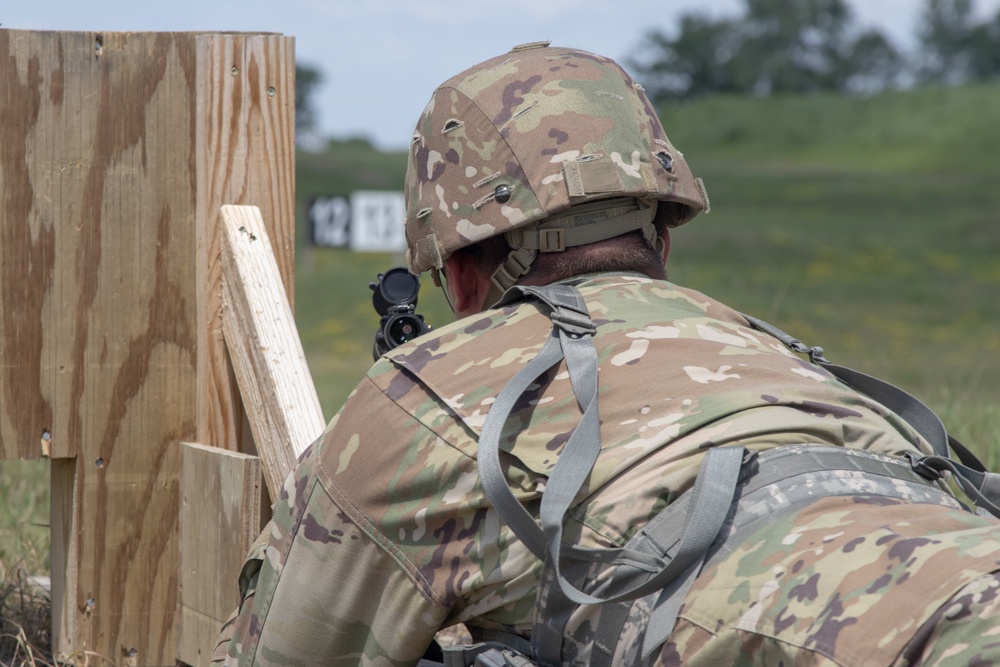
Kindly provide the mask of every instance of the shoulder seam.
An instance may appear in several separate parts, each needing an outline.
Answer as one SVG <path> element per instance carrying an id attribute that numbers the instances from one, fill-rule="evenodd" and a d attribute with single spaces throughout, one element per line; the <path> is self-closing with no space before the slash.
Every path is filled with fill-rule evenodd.
<path id="1" fill-rule="evenodd" d="M 320 484 L 331 498 L 350 518 L 352 522 L 395 561 L 419 587 L 426 597 L 436 604 L 446 608 L 451 606 L 434 591 L 430 583 L 422 574 L 417 566 L 361 512 L 339 488 L 327 470 L 321 456 L 317 465 L 322 474 L 319 480 Z M 387 397 L 381 389 L 366 375 L 361 382 L 369 382 L 391 405 L 398 409 L 403 410 Z M 440 437 L 428 428 L 428 432 Z M 421 421 L 421 426 L 427 427 Z M 410 419 L 415 419 L 411 414 Z"/>

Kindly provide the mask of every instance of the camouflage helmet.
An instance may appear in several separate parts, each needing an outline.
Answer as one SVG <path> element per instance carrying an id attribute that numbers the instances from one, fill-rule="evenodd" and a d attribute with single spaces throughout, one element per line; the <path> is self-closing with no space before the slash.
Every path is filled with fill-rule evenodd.
<path id="1" fill-rule="evenodd" d="M 658 201 L 676 202 L 670 226 L 686 223 L 709 205 L 703 184 L 693 177 L 681 154 L 670 144 L 655 111 L 641 87 L 613 60 L 580 50 L 548 47 L 547 41 L 523 45 L 454 76 L 436 89 L 418 122 L 409 154 L 405 188 L 407 260 L 411 273 L 440 270 L 445 259 L 456 250 L 504 233 L 513 251 L 493 277 L 494 287 L 501 293 L 527 271 L 538 252 L 557 251 L 640 229 L 651 244 L 656 243 L 651 223 Z"/>

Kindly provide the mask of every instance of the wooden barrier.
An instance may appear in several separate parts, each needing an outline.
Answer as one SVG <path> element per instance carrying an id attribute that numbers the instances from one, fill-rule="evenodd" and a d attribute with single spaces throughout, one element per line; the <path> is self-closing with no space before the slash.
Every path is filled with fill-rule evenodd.
<path id="1" fill-rule="evenodd" d="M 207 665 L 222 626 L 239 602 L 236 574 L 240 571 L 246 554 L 261 530 L 262 471 L 260 458 L 193 443 L 182 443 L 181 451 L 179 568 L 180 594 L 177 658 L 188 665 Z"/>
<path id="2" fill-rule="evenodd" d="M 251 457 L 201 445 L 184 443 L 182 450 L 180 537 L 180 626 L 177 658 L 191 665 L 207 664 L 221 627 L 239 602 L 236 578 L 249 547 L 260 531 L 264 510 L 260 503 L 262 475 L 275 499 L 297 456 L 322 433 L 325 423 L 265 225 L 257 206 L 222 206 L 223 222 L 223 329 L 259 455 Z"/>
<path id="3" fill-rule="evenodd" d="M 222 337 L 220 206 L 224 204 L 254 204 L 263 212 L 283 283 L 291 295 L 294 258 L 294 62 L 292 38 L 270 34 L 33 32 L 0 30 L 0 321 L 0 458 L 39 458 L 45 445 L 52 458 L 53 628 L 56 658 L 84 650 L 115 658 L 123 664 L 173 665 L 177 656 L 180 441 L 200 442 L 231 451 L 255 452 Z M 236 572 L 219 586 L 234 586 Z"/>

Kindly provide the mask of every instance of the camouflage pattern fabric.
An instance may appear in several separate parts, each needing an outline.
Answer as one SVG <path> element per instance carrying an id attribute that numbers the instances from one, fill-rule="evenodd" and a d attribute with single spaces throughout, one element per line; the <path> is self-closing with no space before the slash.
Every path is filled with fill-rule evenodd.
<path id="1" fill-rule="evenodd" d="M 222 633 L 215 657 L 217 665 L 414 665 L 440 627 L 458 624 L 530 634 L 541 564 L 520 544 L 485 501 L 475 463 L 478 432 L 499 389 L 542 347 L 551 323 L 532 303 L 520 303 L 463 319 L 396 349 L 376 363 L 285 484 L 272 521 L 244 567 L 242 604 Z M 1000 570 L 1000 524 L 952 507 L 917 504 L 863 493 L 821 501 L 758 532 L 700 576 L 687 597 L 677 627 L 655 664 L 751 665 L 976 664 L 999 627 L 993 572 Z M 897 416 L 787 352 L 780 342 L 750 328 L 740 315 L 702 294 L 641 276 L 603 274 L 579 285 L 597 327 L 603 450 L 568 519 L 566 538 L 588 547 L 619 547 L 664 506 L 690 487 L 705 448 L 738 444 L 755 449 L 808 443 L 852 447 L 893 456 L 930 448 Z M 564 365 L 547 374 L 516 406 L 501 439 L 501 460 L 515 497 L 536 514 L 546 480 L 580 415 Z M 577 656 L 587 656 L 588 619 L 583 611 L 566 626 Z"/>
<path id="2" fill-rule="evenodd" d="M 861 495 L 824 499 L 790 518 L 757 532 L 730 556 L 698 578 L 687 597 L 677 626 L 660 658 L 664 665 L 773 665 L 781 662 L 832 665 L 989 665 L 1000 661 L 1000 621 L 996 598 L 1000 560 L 1000 526 L 968 512 L 929 505 L 914 505 L 878 496 Z"/>
<path id="3" fill-rule="evenodd" d="M 441 265 L 441 260 L 457 249 L 568 212 L 572 206 L 613 197 L 624 197 L 675 202 L 673 226 L 689 221 L 709 205 L 703 183 L 693 176 L 681 152 L 670 143 L 654 108 L 638 84 L 614 60 L 581 50 L 548 47 L 541 43 L 523 46 L 474 66 L 442 83 L 435 91 L 418 120 L 409 154 L 406 183 L 406 229 L 409 269 L 416 274 Z"/>

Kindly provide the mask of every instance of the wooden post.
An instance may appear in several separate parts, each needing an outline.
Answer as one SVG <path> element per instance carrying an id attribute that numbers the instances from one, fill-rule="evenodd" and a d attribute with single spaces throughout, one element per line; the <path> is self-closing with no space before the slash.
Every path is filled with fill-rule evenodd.
<path id="1" fill-rule="evenodd" d="M 177 649 L 179 441 L 196 441 L 233 451 L 253 449 L 221 335 L 220 209 L 222 204 L 254 204 L 262 210 L 286 290 L 292 290 L 294 256 L 294 62 L 292 38 L 271 34 L 35 32 L 0 30 L 0 317 L 0 458 L 37 458 L 47 444 L 52 461 L 54 646 L 57 657 L 84 650 L 138 665 L 174 665 Z"/>
<path id="2" fill-rule="evenodd" d="M 180 638 L 177 656 L 184 663 L 196 666 L 207 665 L 222 625 L 240 602 L 237 582 L 244 558 L 261 529 L 261 460 L 257 457 L 192 443 L 183 443 L 181 449 L 180 556 Z"/>

